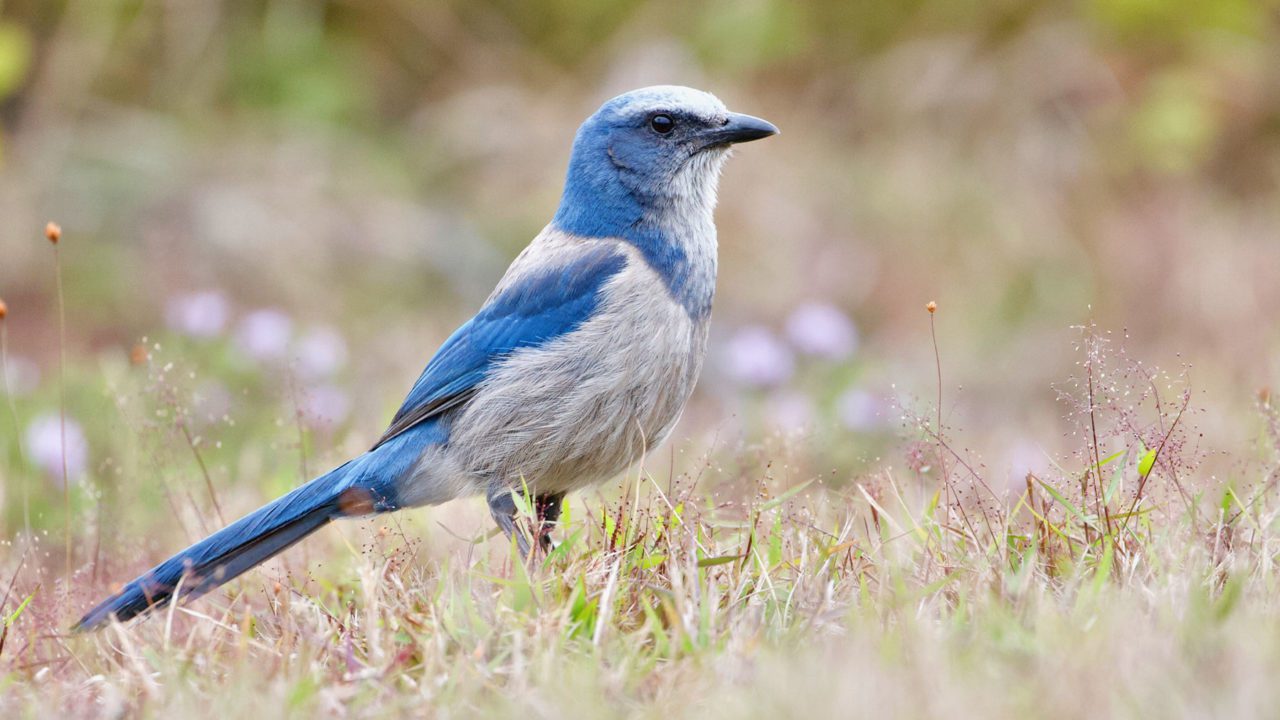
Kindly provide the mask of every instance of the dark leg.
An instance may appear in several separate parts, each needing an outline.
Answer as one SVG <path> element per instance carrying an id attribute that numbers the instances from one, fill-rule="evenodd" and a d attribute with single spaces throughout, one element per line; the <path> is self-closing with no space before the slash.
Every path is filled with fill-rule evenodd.
<path id="1" fill-rule="evenodd" d="M 522 558 L 527 558 L 530 550 L 530 544 L 525 532 L 516 527 L 515 520 L 517 510 L 509 487 L 495 487 L 490 489 L 487 498 L 490 511 L 493 518 L 498 526 L 509 540 L 514 537 Z"/>
<path id="2" fill-rule="evenodd" d="M 553 547 L 550 535 L 561 515 L 564 493 L 537 497 L 535 503 L 538 520 L 538 527 L 535 536 L 541 549 L 545 553 L 549 553 Z"/>

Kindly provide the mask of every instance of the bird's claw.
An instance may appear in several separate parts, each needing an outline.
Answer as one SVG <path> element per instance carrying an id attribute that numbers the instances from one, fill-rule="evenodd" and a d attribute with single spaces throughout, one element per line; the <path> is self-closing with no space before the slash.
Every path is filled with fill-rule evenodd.
<path id="1" fill-rule="evenodd" d="M 535 516 L 529 526 L 524 524 L 517 525 L 518 511 L 510 488 L 490 492 L 487 499 L 491 515 L 508 540 L 514 538 L 522 559 L 528 561 L 535 543 L 537 548 L 545 555 L 555 548 L 550 534 L 558 522 L 562 508 L 563 494 L 534 497 Z"/>

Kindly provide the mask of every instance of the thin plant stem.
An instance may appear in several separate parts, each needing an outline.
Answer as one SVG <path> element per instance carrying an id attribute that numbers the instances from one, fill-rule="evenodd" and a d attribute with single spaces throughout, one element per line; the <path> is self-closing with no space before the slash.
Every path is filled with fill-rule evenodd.
<path id="1" fill-rule="evenodd" d="M 220 523 L 225 526 L 227 524 L 213 485 L 210 474 L 199 450 L 197 444 L 184 419 L 179 422 L 179 427 L 192 453 L 204 480 L 210 498 Z"/>
<path id="2" fill-rule="evenodd" d="M 1114 536 L 1109 508 L 1105 500 L 1101 477 L 1102 469 L 1096 419 L 1096 404 L 1094 385 L 1094 373 L 1093 358 L 1089 357 L 1086 364 L 1087 376 L 1087 386 L 1091 444 L 1093 468 L 1092 474 L 1094 479 L 1095 491 L 1095 512 L 1101 517 L 1105 519 L 1107 533 Z"/>
<path id="3" fill-rule="evenodd" d="M 942 439 L 942 426 L 943 390 L 940 353 L 936 333 L 936 324 L 935 319 L 937 304 L 931 301 L 927 306 L 929 315 L 931 338 L 935 359 L 936 381 L 937 386 L 936 407 L 936 434 L 940 447 L 937 455 L 944 493 L 947 497 L 948 506 L 955 505 L 959 502 L 951 485 L 947 470 L 944 454 L 941 449 Z"/>
<path id="4" fill-rule="evenodd" d="M 54 263 L 59 325 L 59 392 L 60 414 L 60 447 L 65 523 L 65 553 L 66 573 L 70 576 L 72 565 L 72 522 L 70 480 L 68 471 L 66 421 L 66 390 L 65 373 L 66 361 L 65 300 L 61 267 L 61 258 L 59 245 L 54 242 Z"/>

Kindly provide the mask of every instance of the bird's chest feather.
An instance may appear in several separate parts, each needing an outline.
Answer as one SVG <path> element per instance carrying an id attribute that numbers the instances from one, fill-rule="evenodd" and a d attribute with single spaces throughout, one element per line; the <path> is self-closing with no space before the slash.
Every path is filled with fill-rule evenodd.
<path id="1" fill-rule="evenodd" d="M 449 444 L 467 456 L 464 465 L 470 472 L 497 482 L 527 482 L 537 492 L 565 491 L 615 475 L 668 435 L 695 385 L 706 349 L 706 318 L 695 319 L 667 290 L 658 274 L 637 255 L 606 287 L 597 313 L 573 332 L 545 345 L 513 354 L 491 374 L 454 426 Z"/>

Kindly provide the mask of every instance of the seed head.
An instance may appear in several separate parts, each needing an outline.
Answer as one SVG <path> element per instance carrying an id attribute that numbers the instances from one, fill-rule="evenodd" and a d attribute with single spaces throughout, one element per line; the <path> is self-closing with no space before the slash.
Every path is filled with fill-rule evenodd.
<path id="1" fill-rule="evenodd" d="M 52 244 L 57 244 L 61 238 L 62 232 L 61 228 L 56 222 L 51 221 L 47 223 L 45 230 L 45 236 Z"/>
<path id="2" fill-rule="evenodd" d="M 929 301 L 926 306 L 926 310 L 931 314 L 936 313 L 938 306 L 935 301 Z"/>

